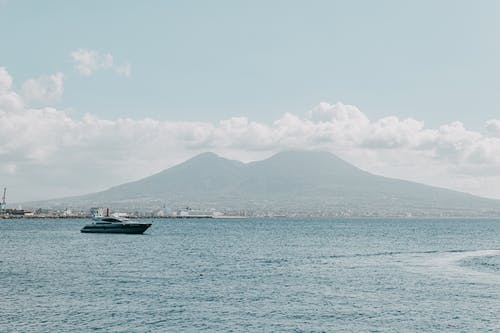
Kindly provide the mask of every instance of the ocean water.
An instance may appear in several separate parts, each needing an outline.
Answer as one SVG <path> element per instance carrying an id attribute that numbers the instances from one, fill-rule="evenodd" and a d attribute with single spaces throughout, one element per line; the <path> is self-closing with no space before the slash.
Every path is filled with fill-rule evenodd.
<path id="1" fill-rule="evenodd" d="M 327 332 L 500 332 L 500 221 L 491 219 L 268 219 L 234 220 L 197 219 L 189 220 L 155 220 L 153 226 L 143 235 L 83 234 L 79 231 L 85 220 L 0 220 L 0 332 Z"/>

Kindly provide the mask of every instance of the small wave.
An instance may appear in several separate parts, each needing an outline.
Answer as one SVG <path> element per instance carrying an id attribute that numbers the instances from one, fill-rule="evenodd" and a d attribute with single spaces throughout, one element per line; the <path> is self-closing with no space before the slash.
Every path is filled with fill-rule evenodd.
<path id="1" fill-rule="evenodd" d="M 460 264 L 465 260 L 482 257 L 491 257 L 500 255 L 500 250 L 476 250 L 472 251 L 464 250 L 455 250 L 451 251 L 441 252 L 434 256 L 417 259 L 424 259 L 415 263 L 413 267 L 415 267 L 421 271 L 423 270 L 438 275 L 444 276 L 451 279 L 457 279 L 471 281 L 481 283 L 491 283 L 500 284 L 500 274 L 493 272 L 483 271 L 475 269 L 472 267 Z"/>
<path id="2" fill-rule="evenodd" d="M 410 252 L 406 251 L 387 251 L 383 252 L 365 253 L 343 254 L 326 256 L 330 259 L 341 258 L 346 258 L 367 257 L 390 256 L 404 255 L 423 254 L 428 254 L 439 253 L 439 251 L 433 250 L 429 251 L 414 251 Z M 451 250 L 454 251 L 462 251 L 460 250 Z"/>
<path id="3" fill-rule="evenodd" d="M 306 259 L 317 259 L 330 260 L 347 258 L 376 257 L 389 257 L 383 261 L 389 260 L 396 265 L 401 265 L 404 270 L 421 274 L 431 274 L 442 278 L 459 280 L 468 282 L 494 284 L 500 284 L 500 265 L 495 264 L 496 259 L 490 259 L 487 257 L 500 257 L 500 249 L 482 250 L 458 249 L 453 249 L 444 251 L 433 250 L 419 251 L 386 251 L 367 253 L 363 253 L 341 254 L 317 257 L 309 257 Z M 478 264 L 475 258 L 482 259 Z M 474 260 L 474 265 L 468 262 Z M 395 260 L 388 259 L 391 257 Z M 488 267 L 492 265 L 495 267 Z"/>

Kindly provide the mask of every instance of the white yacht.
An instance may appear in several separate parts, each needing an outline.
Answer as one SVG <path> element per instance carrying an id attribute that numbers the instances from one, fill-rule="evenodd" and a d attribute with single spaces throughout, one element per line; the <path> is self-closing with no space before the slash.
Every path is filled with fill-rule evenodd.
<path id="1" fill-rule="evenodd" d="M 123 218 L 119 218 L 111 216 L 102 216 L 98 217 L 93 217 L 94 222 L 85 225 L 80 231 L 83 233 L 114 233 L 137 234 L 142 234 L 147 229 L 151 226 L 151 223 L 141 223 L 131 222 L 127 219 Z"/>

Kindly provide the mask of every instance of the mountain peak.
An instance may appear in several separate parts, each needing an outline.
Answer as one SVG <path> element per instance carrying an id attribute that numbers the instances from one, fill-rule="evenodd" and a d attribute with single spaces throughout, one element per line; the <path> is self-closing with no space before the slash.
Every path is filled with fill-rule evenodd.
<path id="1" fill-rule="evenodd" d="M 222 159 L 222 157 L 221 157 L 215 153 L 211 152 L 203 152 L 191 158 L 190 160 L 196 160 L 215 159 Z"/>
<path id="2" fill-rule="evenodd" d="M 332 159 L 332 158 L 340 160 L 335 154 L 329 152 L 318 150 L 286 150 L 277 153 L 270 158 L 327 158 Z"/>
<path id="3" fill-rule="evenodd" d="M 332 153 L 324 151 L 312 150 L 290 150 L 280 152 L 263 161 L 257 162 L 262 164 L 274 165 L 277 167 L 285 167 L 289 169 L 297 169 L 298 172 L 308 170 L 314 172 L 321 170 L 321 173 L 328 172 L 335 172 L 338 174 L 345 173 L 349 174 L 361 172 L 357 167 L 343 160 Z"/>
<path id="4" fill-rule="evenodd" d="M 178 166 L 195 165 L 200 165 L 206 167 L 215 166 L 229 165 L 236 166 L 243 165 L 243 163 L 239 161 L 233 160 L 228 159 L 220 156 L 215 153 L 211 152 L 205 152 L 197 155 L 193 157 L 178 165 Z"/>

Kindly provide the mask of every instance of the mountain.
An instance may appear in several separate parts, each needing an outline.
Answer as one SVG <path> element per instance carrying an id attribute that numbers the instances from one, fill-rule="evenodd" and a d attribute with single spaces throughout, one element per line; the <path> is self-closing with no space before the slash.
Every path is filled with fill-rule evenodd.
<path id="1" fill-rule="evenodd" d="M 189 206 L 202 209 L 213 208 L 221 210 L 244 210 L 256 213 L 267 212 L 283 214 L 308 215 L 377 215 L 462 216 L 488 216 L 500 213 L 500 201 L 477 197 L 469 194 L 371 174 L 352 165 L 330 153 L 306 151 L 289 151 L 279 153 L 265 160 L 245 164 L 241 162 L 226 159 L 211 153 L 204 153 L 185 162 L 143 179 L 114 187 L 102 192 L 76 197 L 58 200 L 57 204 L 71 206 L 106 206 L 118 208 L 159 207 L 164 204 L 173 208 Z"/>

